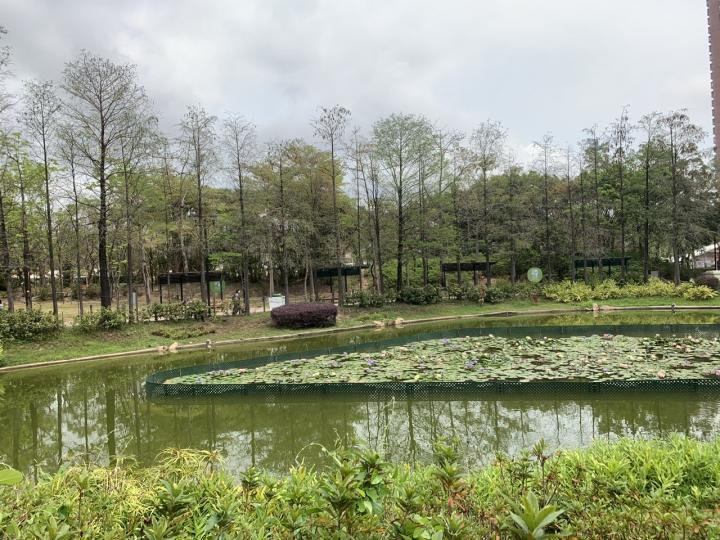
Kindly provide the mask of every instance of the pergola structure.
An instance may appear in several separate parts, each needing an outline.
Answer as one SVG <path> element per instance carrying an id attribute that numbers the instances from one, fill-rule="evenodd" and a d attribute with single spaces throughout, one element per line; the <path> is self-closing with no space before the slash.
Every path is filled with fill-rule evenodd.
<path id="1" fill-rule="evenodd" d="M 343 277 L 344 285 L 344 289 L 347 293 L 348 288 L 347 281 L 347 276 L 359 276 L 362 284 L 362 270 L 369 267 L 366 265 L 343 265 L 341 268 L 341 274 Z M 333 287 L 333 279 L 338 276 L 338 271 L 337 267 L 325 267 L 316 269 L 315 274 L 318 279 L 330 279 L 331 292 Z"/>
<path id="2" fill-rule="evenodd" d="M 158 274 L 157 281 L 159 287 L 160 303 L 163 304 L 163 284 L 167 287 L 171 285 L 180 285 L 180 300 L 184 301 L 184 284 L 197 283 L 201 283 L 201 272 L 171 272 L 163 274 Z M 210 298 L 210 282 L 223 282 L 223 272 L 205 271 L 205 277 L 207 292 L 207 297 Z M 223 289 L 221 285 L 220 290 L 220 298 L 223 299 Z"/>
<path id="3" fill-rule="evenodd" d="M 473 272 L 473 283 L 478 286 L 478 271 L 485 272 L 486 276 L 491 267 L 496 264 L 496 261 L 491 261 L 487 262 L 479 262 L 443 263 L 441 266 L 441 286 L 445 287 L 447 283 L 446 280 L 446 273 Z"/>
<path id="4" fill-rule="evenodd" d="M 593 269 L 599 267 L 600 269 L 607 268 L 608 270 L 608 276 L 610 276 L 612 267 L 623 267 L 627 268 L 631 257 L 606 257 L 602 258 L 596 258 L 574 259 L 574 263 L 575 269 L 582 269 L 586 267 Z"/>

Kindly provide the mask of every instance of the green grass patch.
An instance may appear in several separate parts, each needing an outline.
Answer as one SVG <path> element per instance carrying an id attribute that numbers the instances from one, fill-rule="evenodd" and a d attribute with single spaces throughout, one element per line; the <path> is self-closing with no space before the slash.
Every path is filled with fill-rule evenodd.
<path id="1" fill-rule="evenodd" d="M 300 333 L 296 330 L 277 328 L 271 324 L 269 313 L 260 313 L 245 317 L 221 316 L 209 321 L 150 322 L 126 326 L 119 330 L 85 333 L 72 328 L 66 328 L 47 338 L 33 341 L 9 341 L 4 343 L 5 355 L 1 361 L 6 365 L 15 365 L 56 360 L 166 346 L 173 342 L 190 343 L 202 341 L 210 335 L 213 341 L 249 338 L 264 336 L 275 337 Z M 449 301 L 431 305 L 419 306 L 392 304 L 377 308 L 362 308 L 352 307 L 340 309 L 336 327 L 345 328 L 376 322 L 387 322 L 403 319 L 407 321 L 437 317 L 477 315 L 495 312 L 522 312 L 536 310 L 557 310 L 592 307 L 592 302 L 582 302 L 571 304 L 542 300 L 537 303 L 527 300 L 514 300 L 491 305 L 472 302 Z M 603 305 L 624 306 L 670 305 L 678 302 L 678 298 L 657 298 L 643 299 L 604 300 Z M 703 301 L 682 301 L 682 305 L 705 306 L 720 306 L 720 298 Z M 196 335 L 198 328 L 202 328 L 203 335 Z"/>

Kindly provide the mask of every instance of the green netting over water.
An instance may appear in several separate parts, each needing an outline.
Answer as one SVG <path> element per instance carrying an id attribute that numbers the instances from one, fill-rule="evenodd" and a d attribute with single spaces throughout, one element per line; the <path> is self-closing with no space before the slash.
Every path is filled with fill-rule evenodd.
<path id="1" fill-rule="evenodd" d="M 150 397 L 212 396 L 225 394 L 260 395 L 271 401 L 284 396 L 340 393 L 349 395 L 406 396 L 441 396 L 446 399 L 460 398 L 479 393 L 505 393 L 562 394 L 582 392 L 594 393 L 691 391 L 716 393 L 720 387 L 720 379 L 613 380 L 588 382 L 555 380 L 541 381 L 431 381 L 405 382 L 398 381 L 378 382 L 258 383 L 233 384 L 217 383 L 174 384 L 165 382 L 178 377 L 241 367 L 253 368 L 275 362 L 347 352 L 364 352 L 377 351 L 414 342 L 446 338 L 491 335 L 510 338 L 587 336 L 602 334 L 619 334 L 631 336 L 643 336 L 664 335 L 717 337 L 720 333 L 720 325 L 677 324 L 673 325 L 612 325 L 470 328 L 451 329 L 362 343 L 352 343 L 339 347 L 273 355 L 246 360 L 240 360 L 179 368 L 154 374 L 146 380 L 146 391 Z"/>

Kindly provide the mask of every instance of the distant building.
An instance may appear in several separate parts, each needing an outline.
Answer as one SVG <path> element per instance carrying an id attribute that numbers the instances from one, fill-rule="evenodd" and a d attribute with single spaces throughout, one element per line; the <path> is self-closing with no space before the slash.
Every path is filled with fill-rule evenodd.
<path id="1" fill-rule="evenodd" d="M 691 260 L 692 267 L 698 269 L 717 269 L 715 267 L 720 258 L 720 244 L 711 244 L 695 251 Z"/>
<path id="2" fill-rule="evenodd" d="M 720 0 L 707 0 L 708 14 L 709 42 L 711 65 L 711 79 L 713 122 L 713 129 L 715 153 L 716 160 L 720 162 L 720 57 Z"/>

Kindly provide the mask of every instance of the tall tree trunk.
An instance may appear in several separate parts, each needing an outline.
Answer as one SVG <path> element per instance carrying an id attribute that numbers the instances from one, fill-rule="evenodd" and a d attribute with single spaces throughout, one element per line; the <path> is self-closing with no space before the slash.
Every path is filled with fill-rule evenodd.
<path id="1" fill-rule="evenodd" d="M 241 240 L 242 268 L 241 267 L 243 298 L 244 312 L 245 316 L 250 314 L 249 264 L 248 239 L 245 210 L 244 189 L 244 181 L 242 173 L 242 165 L 238 156 L 237 165 L 239 198 L 240 210 L 241 232 L 240 236 Z"/>
<path id="2" fill-rule="evenodd" d="M 26 198 L 25 189 L 25 178 L 22 169 L 21 159 L 18 156 L 17 165 L 21 204 L 21 225 L 22 247 L 23 267 L 22 271 L 23 275 L 23 287 L 26 309 L 32 309 L 32 291 L 30 267 L 30 259 L 29 234 L 27 224 Z"/>
<path id="3" fill-rule="evenodd" d="M 14 312 L 14 292 L 12 282 L 12 270 L 11 266 L 9 244 L 8 240 L 6 224 L 4 184 L 7 166 L 2 169 L 2 175 L 0 178 L 0 244 L 2 267 L 2 272 L 8 298 L 8 312 Z"/>
<path id="4" fill-rule="evenodd" d="M 100 193 L 98 225 L 98 259 L 100 286 L 101 307 L 109 309 L 112 306 L 112 292 L 109 271 L 107 252 L 107 198 L 106 153 L 107 149 L 104 143 L 105 139 L 105 126 L 102 124 L 101 129 L 100 140 L 104 142 L 100 144 L 99 175 L 99 187 Z"/>
<path id="5" fill-rule="evenodd" d="M 286 243 L 286 228 L 285 224 L 286 216 L 285 203 L 284 182 L 282 164 L 281 162 L 279 169 L 280 206 L 281 214 L 280 227 L 281 225 L 281 259 L 283 286 L 286 305 L 290 303 L 289 282 Z"/>
<path id="6" fill-rule="evenodd" d="M 488 184 L 487 171 L 484 167 L 482 171 L 483 179 L 483 237 L 485 258 L 486 282 L 487 287 L 490 287 L 492 283 L 492 268 L 490 262 L 491 252 L 490 239 L 489 224 L 490 218 L 489 214 L 488 195 L 489 195 Z"/>
<path id="7" fill-rule="evenodd" d="M 128 320 L 131 324 L 134 320 L 134 309 L 133 294 L 134 290 L 133 283 L 133 268 L 132 245 L 132 218 L 130 208 L 129 174 L 126 165 L 125 160 L 123 155 L 123 176 L 124 186 L 125 208 L 126 230 L 126 252 L 127 258 L 126 273 Z"/>
<path id="8" fill-rule="evenodd" d="M 44 131 L 43 132 L 41 143 L 42 143 L 44 172 L 46 216 L 49 264 L 50 270 L 50 282 L 53 311 L 54 316 L 58 317 L 57 292 L 55 270 L 53 230 L 49 183 L 50 179 L 47 150 L 47 143 Z"/>
<path id="9" fill-rule="evenodd" d="M 73 224 L 75 240 L 76 264 L 76 295 L 78 302 L 80 315 L 83 315 L 84 311 L 83 292 L 81 284 L 81 263 L 79 211 L 79 202 L 76 178 L 74 159 L 73 157 L 70 162 L 70 171 L 73 191 L 74 211 L 74 217 Z"/>
<path id="10" fill-rule="evenodd" d="M 575 256 L 577 248 L 576 243 L 576 237 L 575 222 L 573 202 L 572 191 L 572 186 L 570 170 L 570 149 L 568 149 L 567 164 L 567 179 L 568 201 L 568 205 L 570 224 L 570 234 L 571 238 L 570 247 L 570 266 L 571 280 L 576 281 Z"/>
<path id="11" fill-rule="evenodd" d="M 150 269 L 148 264 L 144 242 L 141 228 L 138 228 L 138 239 L 141 256 L 141 269 L 142 273 L 145 297 L 147 305 L 151 304 L 152 300 L 151 293 L 151 286 L 152 282 Z"/>
<path id="12" fill-rule="evenodd" d="M 340 225 L 337 204 L 337 196 L 335 162 L 334 151 L 335 147 L 334 142 L 334 138 L 330 138 L 331 148 L 331 160 L 332 190 L 333 212 L 334 218 L 336 263 L 338 283 L 338 303 L 341 307 L 344 303 L 345 293 L 343 282 L 342 265 L 341 260 Z"/>

